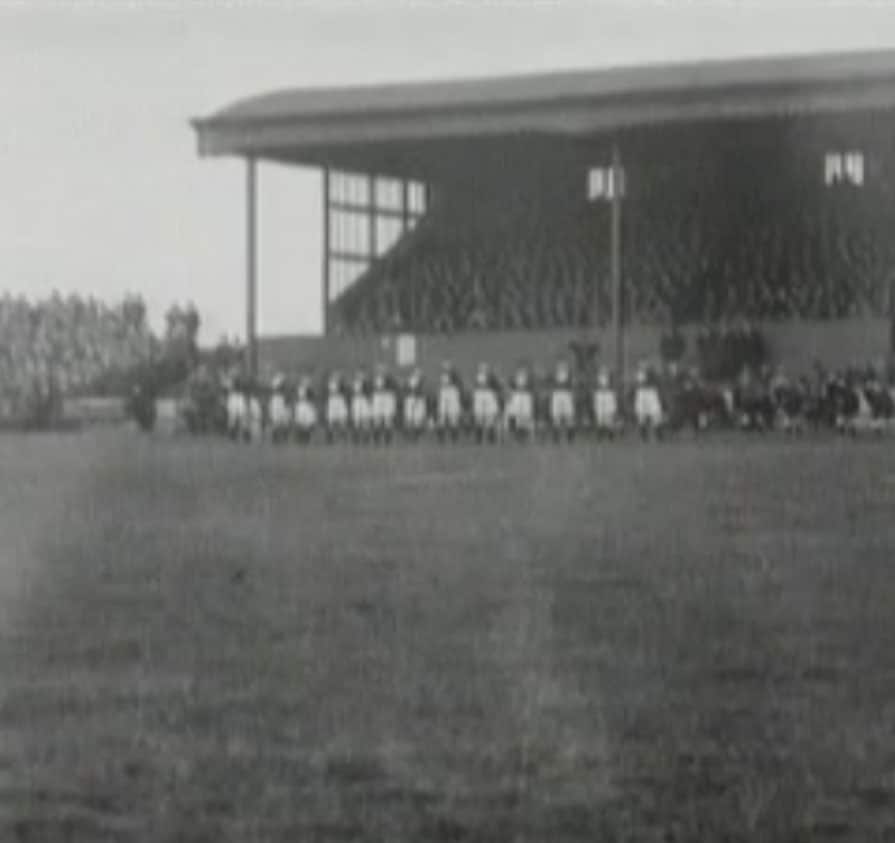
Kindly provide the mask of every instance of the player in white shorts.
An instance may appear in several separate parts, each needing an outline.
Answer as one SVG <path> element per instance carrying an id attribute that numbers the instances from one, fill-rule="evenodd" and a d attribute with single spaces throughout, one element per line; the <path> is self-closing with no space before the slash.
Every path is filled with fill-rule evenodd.
<path id="1" fill-rule="evenodd" d="M 406 382 L 403 396 L 402 413 L 403 428 L 406 435 L 417 440 L 425 430 L 428 422 L 428 413 L 426 393 L 421 371 L 417 368 L 411 372 Z"/>
<path id="2" fill-rule="evenodd" d="M 494 442 L 497 438 L 501 414 L 499 394 L 500 388 L 496 378 L 487 365 L 483 363 L 478 366 L 473 394 L 473 421 L 476 437 L 478 442 L 487 441 Z"/>
<path id="3" fill-rule="evenodd" d="M 527 438 L 533 434 L 535 425 L 534 395 L 528 371 L 523 367 L 519 367 L 514 375 L 505 411 L 507 429 L 519 439 Z"/>
<path id="4" fill-rule="evenodd" d="M 557 364 L 553 379 L 550 395 L 550 421 L 555 439 L 559 440 L 563 435 L 570 441 L 574 438 L 576 425 L 575 397 L 570 368 L 566 360 L 561 360 Z"/>
<path id="5" fill-rule="evenodd" d="M 662 406 L 657 385 L 644 365 L 637 370 L 634 400 L 634 412 L 637 425 L 643 437 L 661 434 L 664 419 Z"/>
<path id="6" fill-rule="evenodd" d="M 248 414 L 247 397 L 244 390 L 242 380 L 235 377 L 228 377 L 223 384 L 226 394 L 227 430 L 230 438 L 242 441 L 248 436 Z"/>
<path id="7" fill-rule="evenodd" d="M 348 431 L 350 419 L 348 401 L 340 374 L 335 372 L 330 375 L 327 385 L 327 393 L 325 409 L 325 417 L 327 438 L 329 442 L 344 438 Z"/>
<path id="8" fill-rule="evenodd" d="M 296 391 L 295 399 L 294 420 L 296 438 L 302 443 L 309 442 L 317 425 L 318 417 L 317 407 L 311 378 L 304 374 L 299 380 Z"/>
<path id="9" fill-rule="evenodd" d="M 442 367 L 437 396 L 437 426 L 439 439 L 442 441 L 449 436 L 454 442 L 458 438 L 463 417 L 462 386 L 459 378 L 450 364 L 446 362 Z"/>
<path id="10" fill-rule="evenodd" d="M 366 441 L 369 435 L 372 421 L 372 408 L 367 379 L 363 372 L 357 372 L 352 384 L 351 405 L 351 421 L 353 438 L 356 443 L 361 443 Z"/>
<path id="11" fill-rule="evenodd" d="M 385 368 L 380 366 L 376 370 L 373 382 L 373 390 L 371 402 L 371 420 L 374 441 L 387 443 L 391 441 L 394 430 L 397 411 L 397 400 L 395 388 Z"/>
<path id="12" fill-rule="evenodd" d="M 620 431 L 621 421 L 619 413 L 617 396 L 610 379 L 608 371 L 601 367 L 597 377 L 597 382 L 593 395 L 593 410 L 595 431 L 598 437 L 613 437 Z"/>
<path id="13" fill-rule="evenodd" d="M 278 443 L 286 441 L 290 438 L 293 422 L 293 406 L 290 400 L 289 389 L 285 377 L 279 372 L 271 381 L 270 388 L 270 394 L 268 408 L 271 438 L 273 442 Z"/>
<path id="14" fill-rule="evenodd" d="M 250 381 L 247 392 L 247 417 L 248 439 L 259 443 L 263 441 L 267 425 L 267 421 L 265 413 L 265 403 L 259 383 Z"/>

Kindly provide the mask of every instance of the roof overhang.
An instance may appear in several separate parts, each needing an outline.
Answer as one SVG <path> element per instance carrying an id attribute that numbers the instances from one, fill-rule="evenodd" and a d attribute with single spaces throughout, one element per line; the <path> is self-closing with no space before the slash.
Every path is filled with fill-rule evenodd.
<path id="1" fill-rule="evenodd" d="M 895 50 L 666 65 L 435 83 L 282 91 L 242 100 L 206 118 L 193 121 L 198 137 L 199 153 L 204 156 L 234 155 L 297 163 L 326 165 L 356 159 L 364 146 L 388 159 L 387 149 L 429 142 L 527 136 L 587 138 L 654 125 L 889 109 L 895 107 Z"/>

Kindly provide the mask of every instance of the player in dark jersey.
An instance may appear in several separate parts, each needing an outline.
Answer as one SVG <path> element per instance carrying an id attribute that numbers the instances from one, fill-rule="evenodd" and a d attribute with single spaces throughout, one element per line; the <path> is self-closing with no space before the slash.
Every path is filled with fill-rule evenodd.
<path id="1" fill-rule="evenodd" d="M 519 366 L 514 374 L 510 388 L 505 413 L 506 424 L 509 432 L 519 440 L 530 438 L 533 434 L 535 426 L 534 397 L 530 374 L 525 366 Z"/>
<path id="2" fill-rule="evenodd" d="M 355 444 L 362 444 L 367 442 L 370 436 L 372 421 L 372 406 L 370 392 L 370 386 L 366 374 L 362 371 L 357 371 L 352 382 L 350 406 L 352 437 Z"/>
<path id="3" fill-rule="evenodd" d="M 574 439 L 577 423 L 577 416 L 575 402 L 575 391 L 570 367 L 567 361 L 561 359 L 557 364 L 549 386 L 550 394 L 549 419 L 554 438 L 557 442 L 564 437 L 570 442 Z"/>
<path id="4" fill-rule="evenodd" d="M 402 399 L 402 425 L 405 435 L 414 441 L 419 439 L 427 428 L 429 417 L 428 397 L 426 393 L 425 385 L 421 371 L 417 368 L 410 373 L 405 383 Z"/>
<path id="5" fill-rule="evenodd" d="M 500 384 L 496 376 L 487 364 L 483 363 L 478 366 L 473 393 L 473 422 L 475 437 L 478 442 L 496 442 L 498 438 L 501 415 L 501 391 Z"/>
<path id="6" fill-rule="evenodd" d="M 371 402 L 371 420 L 373 441 L 387 444 L 392 441 L 397 415 L 397 389 L 393 380 L 384 366 L 378 366 L 373 379 Z"/>
<path id="7" fill-rule="evenodd" d="M 311 377 L 304 374 L 299 380 L 295 392 L 294 420 L 296 440 L 304 445 L 310 441 L 318 422 L 318 416 L 317 401 Z"/>
<path id="8" fill-rule="evenodd" d="M 294 417 L 294 404 L 290 399 L 291 388 L 283 374 L 278 372 L 272 379 L 269 386 L 268 407 L 268 416 L 271 440 L 276 444 L 285 443 L 290 437 L 292 432 Z"/>
<path id="9" fill-rule="evenodd" d="M 342 440 L 347 437 L 350 425 L 350 415 L 349 398 L 341 376 L 339 372 L 332 372 L 329 377 L 327 383 L 327 392 L 325 406 L 325 420 L 327 441 L 331 443 Z"/>
<path id="10" fill-rule="evenodd" d="M 459 437 L 463 419 L 463 386 L 459 376 L 449 362 L 445 361 L 442 365 L 437 394 L 437 402 L 436 423 L 439 441 L 449 440 L 456 442 Z"/>

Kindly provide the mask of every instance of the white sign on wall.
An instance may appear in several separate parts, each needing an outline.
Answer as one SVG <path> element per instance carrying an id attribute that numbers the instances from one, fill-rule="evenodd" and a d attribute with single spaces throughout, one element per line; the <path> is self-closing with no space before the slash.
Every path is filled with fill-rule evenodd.
<path id="1" fill-rule="evenodd" d="M 406 367 L 415 365 L 417 357 L 416 339 L 415 335 L 409 334 L 398 335 L 397 342 L 396 355 L 398 367 Z"/>

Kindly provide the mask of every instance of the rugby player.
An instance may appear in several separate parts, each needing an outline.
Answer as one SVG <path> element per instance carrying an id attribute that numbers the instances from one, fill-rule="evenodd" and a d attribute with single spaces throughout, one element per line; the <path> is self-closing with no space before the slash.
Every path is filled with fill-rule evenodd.
<path id="1" fill-rule="evenodd" d="M 228 434 L 231 439 L 243 441 L 248 437 L 248 422 L 247 397 L 244 390 L 243 379 L 237 375 L 231 375 L 224 378 L 224 387 L 226 398 L 227 430 Z"/>
<path id="2" fill-rule="evenodd" d="M 385 367 L 380 365 L 375 370 L 371 403 L 371 423 L 373 440 L 377 442 L 390 443 L 393 435 L 397 411 L 397 400 L 395 387 Z"/>
<path id="3" fill-rule="evenodd" d="M 260 382 L 250 378 L 247 382 L 247 440 L 259 443 L 263 441 L 267 426 L 266 402 Z"/>
<path id="4" fill-rule="evenodd" d="M 575 396 L 569 364 L 564 360 L 560 360 L 556 366 L 550 388 L 550 399 L 549 416 L 554 438 L 557 442 L 564 436 L 569 442 L 574 439 L 576 428 L 576 419 Z"/>
<path id="5" fill-rule="evenodd" d="M 500 393 L 500 386 L 497 378 L 486 363 L 480 363 L 476 375 L 473 396 L 473 423 L 476 440 L 480 443 L 487 441 L 492 443 L 497 441 L 499 434 L 499 429 L 501 418 Z"/>
<path id="6" fill-rule="evenodd" d="M 507 428 L 518 440 L 529 438 L 534 432 L 535 425 L 534 396 L 529 371 L 523 366 L 519 366 L 514 374 L 505 411 L 505 417 Z"/>
<path id="7" fill-rule="evenodd" d="M 325 411 L 325 417 L 327 441 L 331 443 L 335 441 L 344 439 L 348 433 L 350 418 L 348 401 L 344 385 L 340 373 L 334 372 L 328 377 Z"/>
<path id="8" fill-rule="evenodd" d="M 352 385 L 351 404 L 350 410 L 351 414 L 351 422 L 353 439 L 356 444 L 368 441 L 372 419 L 372 410 L 367 377 L 363 371 L 358 371 L 355 375 Z"/>
<path id="9" fill-rule="evenodd" d="M 596 386 L 593 395 L 593 407 L 594 425 L 596 433 L 599 438 L 605 437 L 612 438 L 621 431 L 621 420 L 616 392 L 612 384 L 608 371 L 605 367 L 601 367 L 598 373 Z"/>
<path id="10" fill-rule="evenodd" d="M 637 369 L 634 397 L 634 413 L 636 422 L 642 437 L 660 436 L 662 432 L 663 420 L 663 411 L 659 391 L 652 373 L 645 365 L 641 364 Z"/>
<path id="11" fill-rule="evenodd" d="M 445 361 L 442 366 L 437 398 L 437 427 L 439 441 L 444 441 L 447 437 L 456 442 L 459 436 L 462 420 L 462 400 L 463 396 L 462 385 L 459 377 L 449 362 Z"/>
<path id="12" fill-rule="evenodd" d="M 313 386 L 311 378 L 307 375 L 302 375 L 296 388 L 294 415 L 295 429 L 295 435 L 298 442 L 305 444 L 309 442 L 317 425 L 318 415 Z"/>
<path id="13" fill-rule="evenodd" d="M 271 440 L 275 443 L 279 443 L 287 441 L 291 435 L 293 422 L 293 405 L 289 398 L 289 389 L 285 377 L 282 373 L 277 373 L 272 379 L 270 385 L 270 392 L 268 408 Z"/>
<path id="14" fill-rule="evenodd" d="M 428 423 L 428 405 L 423 378 L 420 369 L 416 368 L 410 372 L 404 387 L 402 407 L 402 417 L 404 433 L 410 438 L 416 440 L 423 434 Z"/>

